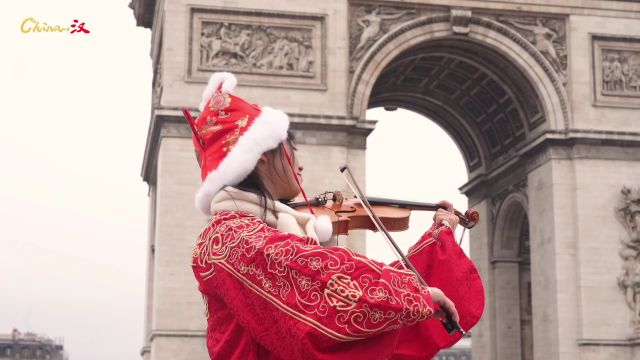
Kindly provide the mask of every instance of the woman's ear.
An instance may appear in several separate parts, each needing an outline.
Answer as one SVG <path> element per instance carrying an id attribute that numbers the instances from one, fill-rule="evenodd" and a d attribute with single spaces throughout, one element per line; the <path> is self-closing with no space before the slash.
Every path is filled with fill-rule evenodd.
<path id="1" fill-rule="evenodd" d="M 263 153 L 258 160 L 258 161 L 255 167 L 259 172 L 264 172 L 267 168 L 269 164 L 269 162 L 268 157 L 266 153 Z"/>
<path id="2" fill-rule="evenodd" d="M 268 158 L 266 154 L 267 153 L 263 153 L 260 157 L 258 161 L 258 164 L 263 164 L 263 165 L 268 163 Z"/>

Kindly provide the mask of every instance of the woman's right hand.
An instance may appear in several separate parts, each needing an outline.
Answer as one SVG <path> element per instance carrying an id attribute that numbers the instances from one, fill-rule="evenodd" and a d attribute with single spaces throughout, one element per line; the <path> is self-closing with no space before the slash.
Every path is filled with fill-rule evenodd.
<path id="1" fill-rule="evenodd" d="M 446 322 L 447 315 L 446 313 L 450 314 L 452 319 L 455 323 L 459 323 L 459 316 L 454 303 L 439 289 L 434 287 L 427 287 L 431 295 L 433 302 L 438 305 L 440 309 L 436 310 L 435 315 L 438 318 Z"/>

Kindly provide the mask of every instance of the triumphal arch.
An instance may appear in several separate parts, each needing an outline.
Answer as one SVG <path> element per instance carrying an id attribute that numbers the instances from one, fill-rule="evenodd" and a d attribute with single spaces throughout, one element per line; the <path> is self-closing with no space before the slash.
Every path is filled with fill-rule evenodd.
<path id="1" fill-rule="evenodd" d="M 636 1 L 567 0 L 481 1 L 459 0 L 417 0 L 413 1 L 283 0 L 134 0 L 131 4 L 137 24 L 152 29 L 153 101 L 142 176 L 149 185 L 150 213 L 146 331 L 141 355 L 146 359 L 206 359 L 203 308 L 189 264 L 195 237 L 206 221 L 192 205 L 199 180 L 189 129 L 179 110 L 184 105 L 195 111 L 209 74 L 220 70 L 236 72 L 242 97 L 288 112 L 300 146 L 310 193 L 345 188 L 335 169 L 346 162 L 363 179 L 366 139 L 376 122 L 365 118 L 365 111 L 371 107 L 406 108 L 427 116 L 446 130 L 459 146 L 468 170 L 468 183 L 458 185 L 469 198 L 469 206 L 480 210 L 484 221 L 471 231 L 471 254 L 485 281 L 487 302 L 484 318 L 473 331 L 473 359 L 640 359 L 640 33 L 640 4 Z M 364 249 L 357 238 L 349 242 L 355 250 Z"/>

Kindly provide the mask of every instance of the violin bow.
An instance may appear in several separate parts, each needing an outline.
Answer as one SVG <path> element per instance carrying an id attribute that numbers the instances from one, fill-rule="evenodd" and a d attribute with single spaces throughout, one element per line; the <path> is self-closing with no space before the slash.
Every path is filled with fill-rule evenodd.
<path id="1" fill-rule="evenodd" d="M 368 200 L 361 190 L 350 171 L 347 165 L 345 165 L 339 168 L 344 177 L 346 182 L 351 189 L 362 204 L 365 210 L 379 231 L 398 256 L 401 264 L 407 269 L 411 270 L 416 276 L 423 286 L 428 287 L 428 285 L 396 243 L 378 216 L 374 213 Z M 450 335 L 459 330 L 463 337 L 466 333 L 452 318 L 450 314 L 445 309 L 441 309 L 445 312 L 447 318 L 445 322 L 441 320 L 441 323 L 446 330 Z"/>

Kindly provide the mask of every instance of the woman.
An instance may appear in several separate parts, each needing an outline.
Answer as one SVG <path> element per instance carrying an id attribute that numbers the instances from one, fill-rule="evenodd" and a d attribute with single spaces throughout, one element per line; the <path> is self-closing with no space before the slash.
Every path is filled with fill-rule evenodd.
<path id="1" fill-rule="evenodd" d="M 343 248 L 321 246 L 331 235 L 331 224 L 324 219 L 295 211 L 276 199 L 290 200 L 301 192 L 302 169 L 295 155 L 296 148 L 288 130 L 288 116 L 281 111 L 248 103 L 233 94 L 237 81 L 231 73 L 217 73 L 212 76 L 204 93 L 197 122 L 189 118 L 203 183 L 196 196 L 196 206 L 212 219 L 199 236 L 193 255 L 192 267 L 205 303 L 207 322 L 207 345 L 211 359 L 429 359 L 440 349 L 454 344 L 462 335 L 448 335 L 438 319 L 446 311 L 467 331 L 479 320 L 484 303 L 482 284 L 475 268 L 455 243 L 452 232 L 459 220 L 448 211 L 437 211 L 434 224 L 408 253 L 409 258 L 428 283 L 436 287 L 423 287 L 412 272 L 400 268 L 398 264 L 385 265 Z"/>

